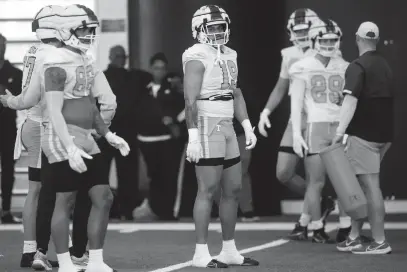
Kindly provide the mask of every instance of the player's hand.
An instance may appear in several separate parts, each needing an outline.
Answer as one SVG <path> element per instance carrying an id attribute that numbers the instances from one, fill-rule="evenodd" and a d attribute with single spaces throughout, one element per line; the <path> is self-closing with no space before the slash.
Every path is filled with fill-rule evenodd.
<path id="1" fill-rule="evenodd" d="M 305 141 L 301 135 L 294 135 L 293 138 L 293 148 L 295 153 L 301 158 L 303 158 L 307 150 L 308 152 L 308 147 Z"/>
<path id="2" fill-rule="evenodd" d="M 202 151 L 202 147 L 200 142 L 198 141 L 191 141 L 193 142 L 189 142 L 187 148 L 186 152 L 187 160 L 190 162 L 198 163 L 201 157 Z"/>
<path id="3" fill-rule="evenodd" d="M 342 143 L 343 141 L 343 137 L 344 139 L 343 135 L 337 134 L 336 134 L 334 138 L 332 140 L 331 145 L 334 145 L 338 143 Z"/>
<path id="4" fill-rule="evenodd" d="M 0 100 L 1 104 L 5 107 L 9 107 L 8 106 L 7 100 L 11 97 L 13 96 L 11 92 L 6 89 L 4 89 L 4 93 L 6 94 L 1 94 L 0 96 Z"/>
<path id="5" fill-rule="evenodd" d="M 245 131 L 246 145 L 246 150 L 249 150 L 254 148 L 257 142 L 257 138 L 254 132 L 254 127 L 252 131 Z"/>
<path id="6" fill-rule="evenodd" d="M 76 146 L 77 145 L 73 145 L 67 148 L 67 149 L 69 164 L 71 168 L 75 171 L 79 173 L 87 172 L 87 168 L 83 158 L 90 159 L 92 159 L 92 156 L 91 156 L 81 149 Z"/>
<path id="7" fill-rule="evenodd" d="M 108 132 L 105 137 L 109 144 L 115 148 L 119 150 L 122 156 L 126 156 L 129 154 L 130 150 L 130 148 L 127 142 L 122 138 L 111 132 Z"/>
<path id="8" fill-rule="evenodd" d="M 260 119 L 258 124 L 258 128 L 261 135 L 265 137 L 268 137 L 268 134 L 265 128 L 265 127 L 270 128 L 271 126 L 271 122 L 270 124 L 269 117 L 270 113 L 269 110 L 265 109 L 261 112 L 260 117 Z"/>
<path id="9" fill-rule="evenodd" d="M 96 140 L 99 140 L 102 136 L 100 134 L 99 135 L 95 129 L 92 129 L 91 132 L 92 137 Z"/>
<path id="10" fill-rule="evenodd" d="M 335 105 L 341 106 L 343 101 L 344 96 L 343 95 L 341 92 L 335 92 L 331 93 L 332 95 L 332 103 L 337 104 Z"/>

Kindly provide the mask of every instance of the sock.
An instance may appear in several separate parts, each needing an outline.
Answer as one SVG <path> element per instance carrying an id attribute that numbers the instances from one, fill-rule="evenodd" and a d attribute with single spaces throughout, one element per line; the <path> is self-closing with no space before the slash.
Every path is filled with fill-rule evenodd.
<path id="1" fill-rule="evenodd" d="M 314 221 L 311 222 L 312 229 L 314 230 L 318 230 L 323 228 L 323 223 L 321 219 L 320 220 Z"/>
<path id="2" fill-rule="evenodd" d="M 66 267 L 69 269 L 76 269 L 71 259 L 69 252 L 65 252 L 67 253 L 57 254 L 57 257 L 60 269 Z"/>
<path id="3" fill-rule="evenodd" d="M 24 253 L 32 253 L 37 251 L 37 245 L 36 241 L 24 241 L 23 252 Z"/>
<path id="4" fill-rule="evenodd" d="M 382 240 L 378 241 L 380 240 L 375 240 L 375 242 L 379 244 L 383 244 L 385 241 L 386 240 Z"/>
<path id="5" fill-rule="evenodd" d="M 218 260 L 221 262 L 228 264 L 232 264 L 239 265 L 243 263 L 244 259 L 244 258 L 238 251 L 236 247 L 235 242 L 234 240 L 231 240 L 227 241 L 223 241 L 222 251 L 219 255 Z"/>
<path id="6" fill-rule="evenodd" d="M 89 250 L 89 263 L 104 263 L 103 258 L 103 249 L 98 249 L 94 250 Z"/>
<path id="7" fill-rule="evenodd" d="M 195 252 L 193 258 L 193 266 L 200 267 L 206 267 L 208 264 L 212 259 L 212 258 L 209 252 L 208 245 L 206 244 L 196 244 Z"/>
<path id="8" fill-rule="evenodd" d="M 300 226 L 305 227 L 307 227 L 311 221 L 311 216 L 308 214 L 302 213 L 299 220 Z"/>
<path id="9" fill-rule="evenodd" d="M 72 248 L 73 246 L 72 240 L 70 234 L 69 236 L 69 248 Z"/>
<path id="10" fill-rule="evenodd" d="M 346 217 L 339 217 L 339 228 L 341 228 L 342 229 L 351 227 L 351 218 L 348 216 L 344 216 Z"/>

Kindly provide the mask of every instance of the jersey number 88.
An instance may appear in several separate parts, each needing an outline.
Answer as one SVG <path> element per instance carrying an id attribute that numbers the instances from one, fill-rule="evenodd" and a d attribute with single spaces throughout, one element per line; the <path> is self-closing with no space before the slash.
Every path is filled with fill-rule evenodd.
<path id="1" fill-rule="evenodd" d="M 311 78 L 311 93 L 313 100 L 317 103 L 327 103 L 329 98 L 330 103 L 335 103 L 338 96 L 342 93 L 344 85 L 344 79 L 339 75 L 330 75 L 327 80 L 323 75 L 313 75 Z M 329 90 L 329 92 L 326 91 Z"/>

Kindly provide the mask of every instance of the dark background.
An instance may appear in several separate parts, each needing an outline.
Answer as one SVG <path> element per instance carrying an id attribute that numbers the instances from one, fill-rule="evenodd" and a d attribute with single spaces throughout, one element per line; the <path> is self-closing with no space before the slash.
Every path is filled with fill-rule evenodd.
<path id="1" fill-rule="evenodd" d="M 383 163 L 382 174 L 382 183 L 385 196 L 394 195 L 398 198 L 407 198 L 407 185 L 404 175 L 404 155 L 407 149 L 406 139 L 407 133 L 407 105 L 407 97 L 404 90 L 406 79 L 404 75 L 404 66 L 407 60 L 406 52 L 407 42 L 404 20 L 402 21 L 405 12 L 401 5 L 405 1 L 397 0 L 280 0 L 266 1 L 230 0 L 205 1 L 201 0 L 154 0 L 142 1 L 130 0 L 129 5 L 131 67 L 144 68 L 147 59 L 157 51 L 165 52 L 169 59 L 171 69 L 182 72 L 181 57 L 184 50 L 193 44 L 190 24 L 193 13 L 201 6 L 207 4 L 216 4 L 222 6 L 228 13 L 231 19 L 231 37 L 229 46 L 238 51 L 239 78 L 242 89 L 249 106 L 252 124 L 257 126 L 258 116 L 278 78 L 281 61 L 280 50 L 289 45 L 286 27 L 288 17 L 295 9 L 305 7 L 313 9 L 320 17 L 332 19 L 338 23 L 344 33 L 342 51 L 345 59 L 351 61 L 358 56 L 354 40 L 355 33 L 360 23 L 370 20 L 376 23 L 380 28 L 381 38 L 379 49 L 389 61 L 395 73 L 396 99 L 396 138 Z M 253 178 L 253 194 L 256 210 L 262 215 L 279 213 L 280 199 L 294 197 L 278 183 L 275 177 L 275 169 L 278 147 L 288 119 L 289 111 L 289 102 L 287 98 L 271 116 L 272 128 L 267 139 L 260 136 L 258 144 L 254 151 L 250 170 Z M 389 45 L 383 45 L 386 40 Z"/>

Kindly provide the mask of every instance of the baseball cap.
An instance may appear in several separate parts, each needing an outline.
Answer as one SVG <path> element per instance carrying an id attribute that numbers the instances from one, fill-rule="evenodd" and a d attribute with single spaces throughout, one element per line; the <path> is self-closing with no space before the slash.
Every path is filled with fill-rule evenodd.
<path id="1" fill-rule="evenodd" d="M 361 38 L 370 39 L 375 39 L 379 38 L 379 29 L 377 25 L 375 23 L 371 22 L 363 22 L 359 27 L 356 33 L 356 35 L 360 36 Z"/>

